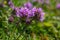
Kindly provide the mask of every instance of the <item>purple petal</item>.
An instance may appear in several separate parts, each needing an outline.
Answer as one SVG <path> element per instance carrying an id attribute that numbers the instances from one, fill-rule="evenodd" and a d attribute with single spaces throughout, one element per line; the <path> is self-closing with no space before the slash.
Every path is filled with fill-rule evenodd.
<path id="1" fill-rule="evenodd" d="M 33 6 L 32 3 L 28 2 L 24 4 L 24 7 L 27 7 L 28 9 L 32 9 Z"/>
<path id="2" fill-rule="evenodd" d="M 8 5 L 13 9 L 14 9 L 14 5 L 11 1 L 7 3 L 9 4 Z"/>
<path id="3" fill-rule="evenodd" d="M 39 13 L 43 12 L 42 8 L 38 8 L 38 13 Z"/>
<path id="4" fill-rule="evenodd" d="M 19 13 L 20 15 L 19 8 L 16 7 L 15 9 L 16 13 L 16 16 L 19 17 L 20 17 Z"/>
<path id="5" fill-rule="evenodd" d="M 28 11 L 28 17 L 34 17 L 36 15 L 31 11 L 32 10 Z"/>
<path id="6" fill-rule="evenodd" d="M 44 17 L 45 13 L 43 12 L 41 12 L 40 15 L 40 21 L 42 22 L 45 18 Z"/>
<path id="7" fill-rule="evenodd" d="M 37 12 L 37 8 L 35 6 L 32 10 L 33 13 L 36 13 Z"/>
<path id="8" fill-rule="evenodd" d="M 57 9 L 60 9 L 60 4 L 59 2 L 56 6 Z"/>

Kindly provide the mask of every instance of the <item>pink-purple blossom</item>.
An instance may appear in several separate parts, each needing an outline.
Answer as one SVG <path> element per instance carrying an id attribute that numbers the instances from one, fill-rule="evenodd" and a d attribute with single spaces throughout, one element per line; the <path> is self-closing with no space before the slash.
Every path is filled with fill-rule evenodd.
<path id="1" fill-rule="evenodd" d="M 40 21 L 42 22 L 45 18 L 44 17 L 45 13 L 43 12 L 41 12 L 40 15 Z"/>
<path id="2" fill-rule="evenodd" d="M 44 20 L 44 16 L 45 14 L 42 9 L 43 8 L 38 8 L 34 7 L 31 9 L 26 8 L 28 7 L 22 7 L 19 9 L 20 8 L 15 8 L 17 17 L 23 17 L 30 18 L 35 16 L 36 15 L 38 15 L 40 17 L 39 20 L 42 21 Z M 39 14 L 37 14 L 37 13 L 38 13 Z"/>
<path id="3" fill-rule="evenodd" d="M 24 4 L 24 7 L 27 7 L 28 9 L 32 9 L 33 6 L 31 2 L 28 2 Z"/>
<path id="4" fill-rule="evenodd" d="M 60 9 L 60 4 L 59 2 L 56 6 L 57 9 Z"/>
<path id="5" fill-rule="evenodd" d="M 14 8 L 14 4 L 10 1 L 9 0 L 8 4 L 13 10 Z"/>

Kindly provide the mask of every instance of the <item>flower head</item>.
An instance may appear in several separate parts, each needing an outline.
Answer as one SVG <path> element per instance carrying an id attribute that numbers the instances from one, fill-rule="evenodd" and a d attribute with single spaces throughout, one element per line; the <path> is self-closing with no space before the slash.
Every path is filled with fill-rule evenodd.
<path id="1" fill-rule="evenodd" d="M 43 12 L 42 8 L 38 8 L 38 13 L 39 13 Z"/>
<path id="2" fill-rule="evenodd" d="M 59 2 L 56 6 L 57 9 L 60 9 L 60 4 Z"/>
<path id="3" fill-rule="evenodd" d="M 27 7 L 28 9 L 32 9 L 33 6 L 32 3 L 28 2 L 24 4 L 24 7 Z"/>
<path id="4" fill-rule="evenodd" d="M 29 9 L 26 7 L 22 7 L 19 12 L 20 12 L 20 15 L 25 16 L 29 15 L 28 14 Z"/>
<path id="5" fill-rule="evenodd" d="M 10 1 L 9 0 L 8 4 L 13 10 L 14 8 L 14 4 Z"/>
<path id="6" fill-rule="evenodd" d="M 40 17 L 40 18 L 41 23 L 44 19 L 44 16 L 45 14 L 42 9 L 43 8 L 38 8 L 38 13 Z"/>
<path id="7" fill-rule="evenodd" d="M 14 9 L 16 12 L 16 16 L 19 17 L 20 17 L 19 13 L 20 15 L 19 9 L 20 8 L 16 7 Z"/>
<path id="8" fill-rule="evenodd" d="M 45 13 L 43 12 L 41 12 L 40 15 L 40 21 L 42 22 L 45 18 L 44 17 Z"/>
<path id="9" fill-rule="evenodd" d="M 33 6 L 32 13 L 36 13 L 37 12 L 37 8 L 35 6 L 34 8 Z"/>
<path id="10" fill-rule="evenodd" d="M 26 17 L 34 17 L 36 15 L 31 11 L 33 10 L 29 10 L 28 12 L 28 16 Z"/>

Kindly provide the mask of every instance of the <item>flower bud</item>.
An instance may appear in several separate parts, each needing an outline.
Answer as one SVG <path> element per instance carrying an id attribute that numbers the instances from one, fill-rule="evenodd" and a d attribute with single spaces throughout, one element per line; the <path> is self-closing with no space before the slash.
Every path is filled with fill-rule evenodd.
<path id="1" fill-rule="evenodd" d="M 10 16 L 8 20 L 9 22 L 13 22 L 14 20 L 13 16 Z"/>

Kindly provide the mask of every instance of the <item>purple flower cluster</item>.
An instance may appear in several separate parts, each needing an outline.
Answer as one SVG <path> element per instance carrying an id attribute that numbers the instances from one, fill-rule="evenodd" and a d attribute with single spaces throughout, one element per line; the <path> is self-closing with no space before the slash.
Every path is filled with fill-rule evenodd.
<path id="1" fill-rule="evenodd" d="M 39 16 L 39 20 L 42 21 L 44 20 L 44 16 L 45 14 L 42 9 L 43 8 L 38 8 L 34 7 L 31 9 L 26 8 L 28 7 L 21 7 L 20 9 L 18 8 L 16 9 L 16 13 L 17 17 L 26 17 L 27 20 L 26 21 L 30 18 L 32 17 L 36 17 L 34 16 L 37 15 Z"/>
<path id="2" fill-rule="evenodd" d="M 15 8 L 16 13 L 17 17 L 30 17 L 28 18 L 35 16 L 34 14 L 36 10 L 35 9 L 34 7 L 32 10 L 31 10 L 26 7 L 23 7 L 19 8 Z"/>
<path id="3" fill-rule="evenodd" d="M 36 15 L 39 16 L 39 20 L 42 21 L 44 20 L 44 16 L 45 14 L 42 9 L 43 8 L 39 8 L 33 7 L 33 5 L 29 2 L 25 3 L 23 7 L 17 8 L 19 7 L 14 7 L 13 3 L 9 2 L 10 7 L 15 10 L 16 14 L 16 16 L 22 18 L 26 18 L 26 22 L 31 20 L 29 19 L 32 18 L 36 17 Z"/>

